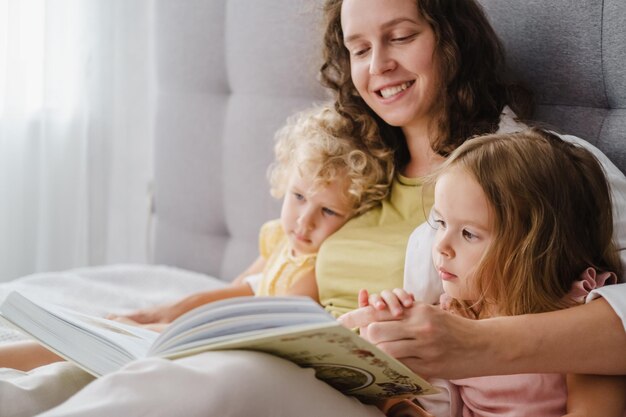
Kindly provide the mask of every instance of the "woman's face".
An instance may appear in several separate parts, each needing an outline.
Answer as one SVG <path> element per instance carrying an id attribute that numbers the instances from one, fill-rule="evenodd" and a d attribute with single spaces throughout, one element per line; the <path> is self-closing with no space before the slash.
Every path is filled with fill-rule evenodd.
<path id="1" fill-rule="evenodd" d="M 344 0 L 341 12 L 341 22 L 344 35 L 344 44 L 349 51 L 352 80 L 359 94 L 375 113 L 391 125 L 406 128 L 413 126 L 427 126 L 433 116 L 438 88 L 436 64 L 434 55 L 436 39 L 433 30 L 419 14 L 414 0 Z"/>

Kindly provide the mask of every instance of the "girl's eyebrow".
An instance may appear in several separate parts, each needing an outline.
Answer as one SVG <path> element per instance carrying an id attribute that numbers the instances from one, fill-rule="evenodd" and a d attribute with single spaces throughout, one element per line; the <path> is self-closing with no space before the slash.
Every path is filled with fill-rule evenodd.
<path id="1" fill-rule="evenodd" d="M 459 223 L 464 223 L 467 225 L 477 229 L 479 231 L 484 232 L 488 232 L 491 230 L 489 225 L 480 224 L 474 221 L 463 220 Z M 440 218 L 442 217 L 435 207 L 434 206 L 431 210 L 431 216 Z"/>
<path id="2" fill-rule="evenodd" d="M 394 26 L 400 23 L 407 22 L 414 24 L 418 24 L 415 20 L 405 17 L 398 17 L 386 22 L 381 25 L 381 29 L 386 29 Z M 357 33 L 344 38 L 344 45 L 349 43 L 363 36 Z"/>

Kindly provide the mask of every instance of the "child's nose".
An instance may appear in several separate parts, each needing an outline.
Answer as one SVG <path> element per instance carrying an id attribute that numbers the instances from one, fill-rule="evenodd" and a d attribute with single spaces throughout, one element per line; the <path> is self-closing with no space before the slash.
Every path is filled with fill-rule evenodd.
<path id="1" fill-rule="evenodd" d="M 312 229 L 314 224 L 313 213 L 308 210 L 304 210 L 298 218 L 297 223 L 298 221 L 298 226 L 306 230 L 308 230 Z"/>
<path id="2" fill-rule="evenodd" d="M 446 238 L 442 238 L 435 243 L 435 248 L 441 255 L 449 258 L 454 256 L 454 251 L 448 240 Z"/>

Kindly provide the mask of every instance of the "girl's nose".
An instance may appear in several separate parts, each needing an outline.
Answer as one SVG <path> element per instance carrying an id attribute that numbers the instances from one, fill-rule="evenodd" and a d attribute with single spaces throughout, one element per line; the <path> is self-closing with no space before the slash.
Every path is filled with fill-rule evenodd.
<path id="1" fill-rule="evenodd" d="M 448 240 L 447 241 L 446 237 L 442 237 L 435 242 L 435 248 L 438 253 L 445 257 L 450 258 L 454 256 L 454 251 Z"/>

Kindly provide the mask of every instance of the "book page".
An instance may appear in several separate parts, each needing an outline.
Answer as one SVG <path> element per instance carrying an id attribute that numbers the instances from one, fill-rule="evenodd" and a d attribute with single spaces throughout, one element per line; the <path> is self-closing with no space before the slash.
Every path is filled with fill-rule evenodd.
<path id="1" fill-rule="evenodd" d="M 176 345 L 189 343 L 200 338 L 206 339 L 266 328 L 285 326 L 294 324 L 294 320 L 286 318 L 290 316 L 303 318 L 303 323 L 335 321 L 319 304 L 307 297 L 265 297 L 251 296 L 233 298 L 210 303 L 199 307 L 178 318 L 169 326 L 164 331 L 153 345 L 152 352 L 160 352 Z M 247 317 L 239 321 L 239 317 Z M 258 316 L 258 320 L 251 319 Z"/>
<path id="2" fill-rule="evenodd" d="M 57 305 L 33 301 L 16 292 L 11 292 L 0 307 L 3 316 L 21 330 L 30 335 L 61 356 L 76 363 L 92 374 L 101 375 L 115 370 L 137 358 L 144 357 L 153 341 L 158 337 L 158 333 L 145 329 L 73 311 Z"/>
<path id="3" fill-rule="evenodd" d="M 295 328 L 310 324 L 325 322 L 335 322 L 330 315 L 328 321 L 324 316 L 322 321 L 319 313 L 302 313 L 281 312 L 277 313 L 265 313 L 226 318 L 202 324 L 170 339 L 162 339 L 155 343 L 148 355 L 158 355 L 167 352 L 192 349 L 198 346 L 207 346 L 211 344 L 220 343 L 228 340 L 239 339 L 255 334 L 264 333 L 276 328 Z"/>

